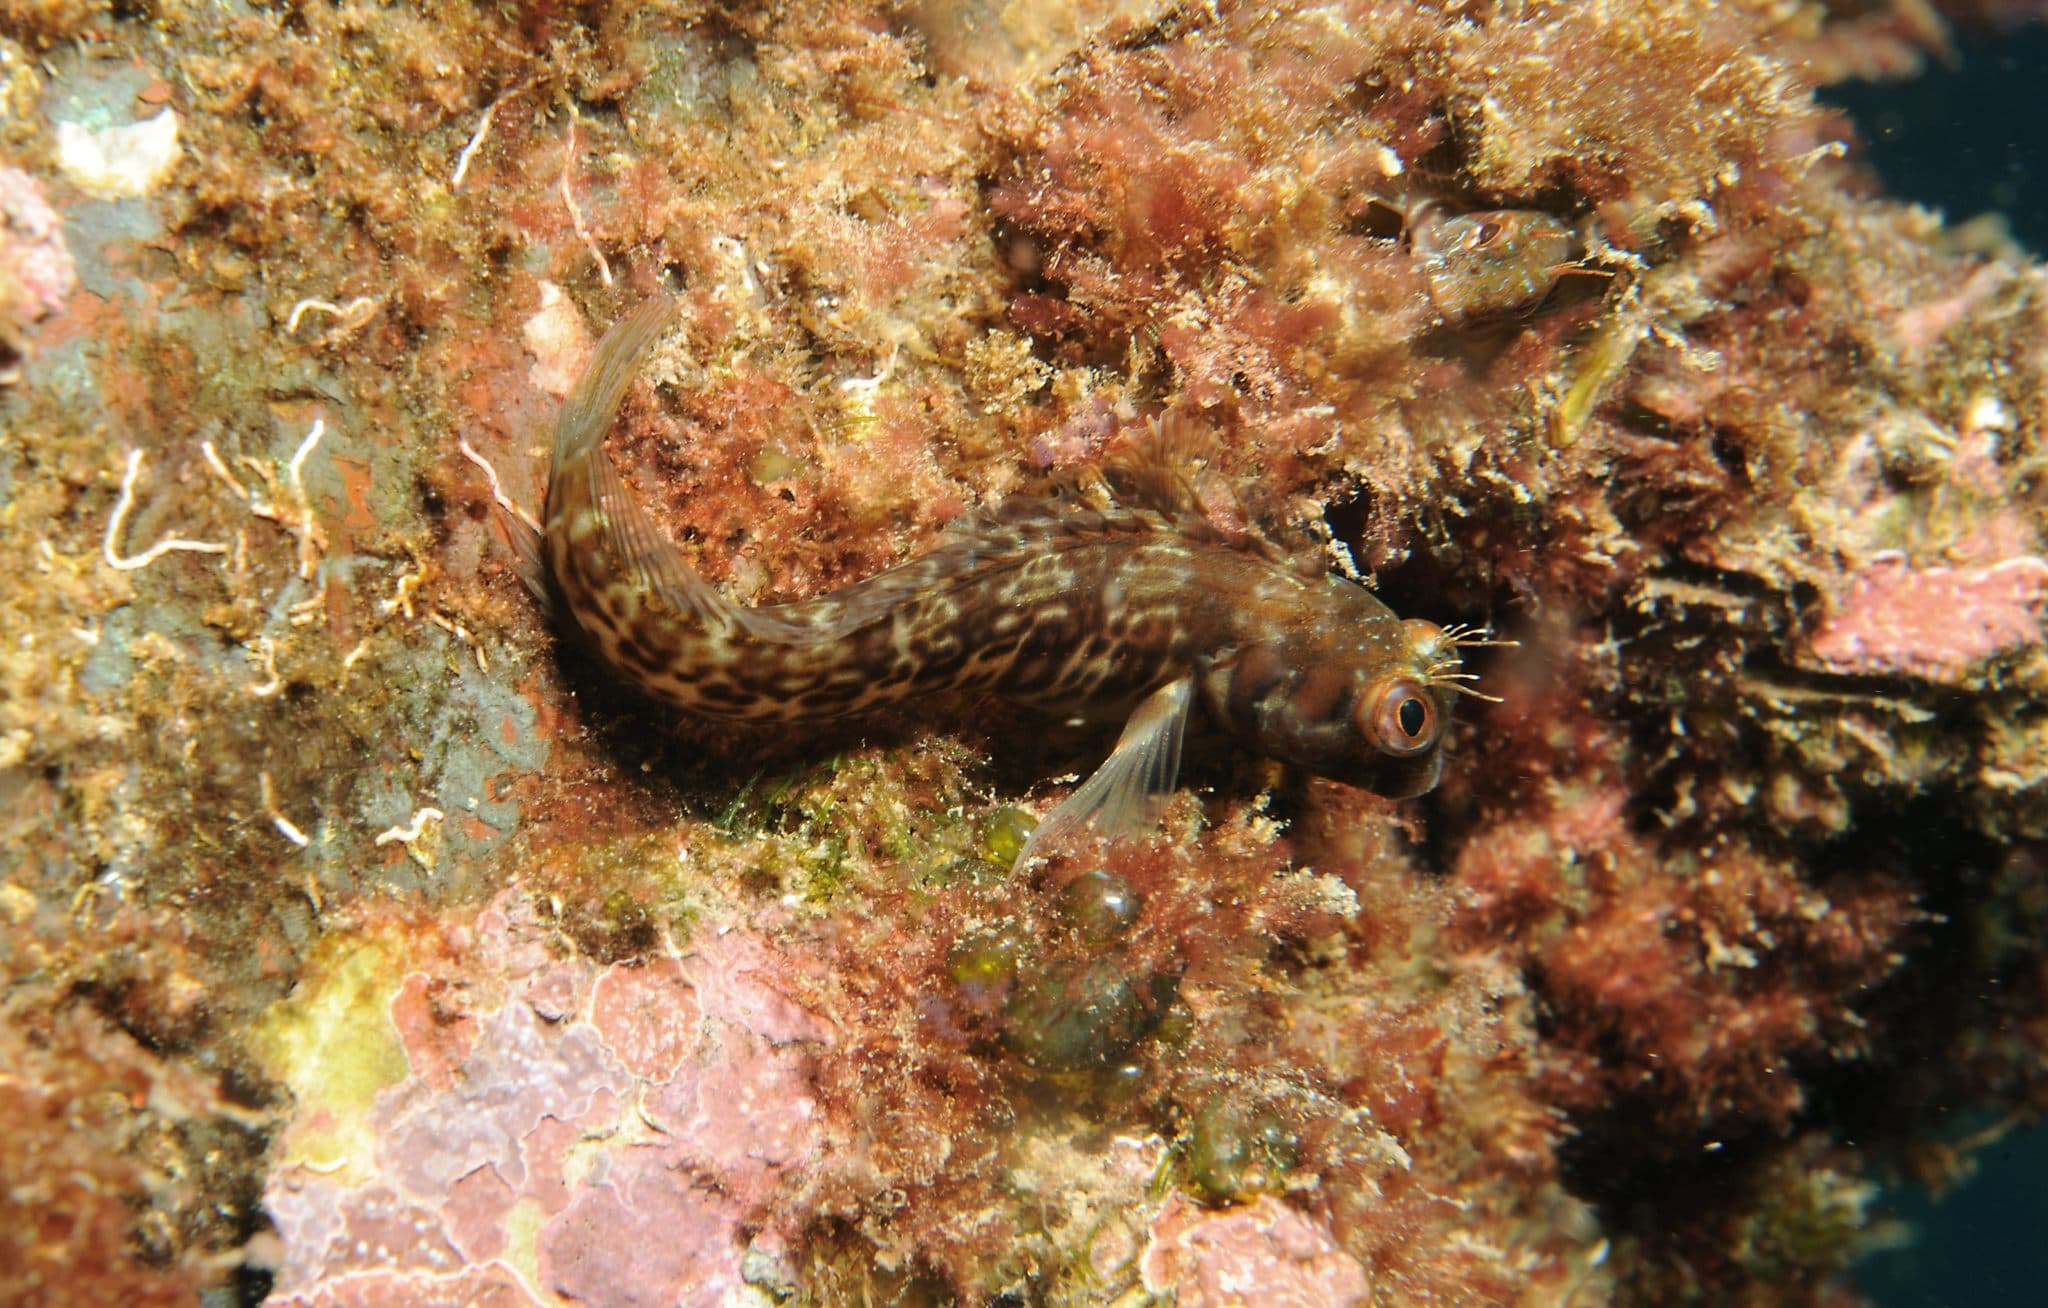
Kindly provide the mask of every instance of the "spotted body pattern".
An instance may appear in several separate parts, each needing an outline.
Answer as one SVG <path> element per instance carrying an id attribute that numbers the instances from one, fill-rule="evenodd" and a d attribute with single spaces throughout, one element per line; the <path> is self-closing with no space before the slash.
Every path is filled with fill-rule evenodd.
<path id="1" fill-rule="evenodd" d="M 1202 521 L 1162 467 L 1143 477 L 1151 507 L 1093 510 L 1032 500 L 955 524 L 928 555 L 841 590 L 803 602 L 747 608 L 733 604 L 693 572 L 623 485 L 601 444 L 640 359 L 673 310 L 657 300 L 606 335 L 560 418 L 541 537 L 524 543 L 544 582 L 612 668 L 652 697 L 704 717 L 783 722 L 846 716 L 942 690 L 990 690 L 1016 701 L 1089 718 L 1127 719 L 1111 758 L 1040 825 L 1029 849 L 1084 822 L 1115 832 L 1133 829 L 1176 780 L 1184 728 L 1193 707 L 1249 747 L 1324 775 L 1397 797 L 1426 791 L 1437 780 L 1452 691 L 1460 688 L 1459 639 L 1426 622 L 1401 620 L 1362 587 L 1328 575 L 1308 576 L 1265 552 L 1228 543 Z"/>

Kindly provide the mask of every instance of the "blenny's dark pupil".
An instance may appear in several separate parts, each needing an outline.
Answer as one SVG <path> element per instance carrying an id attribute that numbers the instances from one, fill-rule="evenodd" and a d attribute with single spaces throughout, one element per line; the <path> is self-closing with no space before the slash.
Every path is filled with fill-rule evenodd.
<path id="1" fill-rule="evenodd" d="M 1410 737 L 1419 736 L 1425 727 L 1427 718 L 1427 710 L 1418 698 L 1409 698 L 1400 704 L 1396 712 L 1398 724 L 1403 732 Z"/>

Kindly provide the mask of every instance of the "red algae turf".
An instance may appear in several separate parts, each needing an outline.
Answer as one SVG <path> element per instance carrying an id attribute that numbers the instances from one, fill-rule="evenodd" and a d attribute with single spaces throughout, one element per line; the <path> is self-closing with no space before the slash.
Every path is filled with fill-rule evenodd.
<path id="1" fill-rule="evenodd" d="M 1914 70 L 1958 22 L 2037 19 L 2039 5 L 1576 3 L 569 5 L 10 4 L 0 16 L 0 663 L 0 1302 L 1048 1304 L 1848 1303 L 1882 1186 L 1952 1183 L 1987 1140 L 1949 1122 L 2032 1123 L 2048 1100 L 2048 462 L 2048 273 L 1882 194 L 1817 86 Z M 520 583 L 492 498 L 534 510 L 554 416 L 599 332 L 658 290 L 682 306 L 609 440 L 638 497 L 702 573 L 746 603 L 810 597 L 922 553 L 959 514 L 1019 494 L 1074 493 L 1161 415 L 1201 432 L 1189 477 L 1220 532 L 1364 576 L 1402 616 L 1490 625 L 1517 645 L 1475 649 L 1442 784 L 1395 803 L 1239 756 L 1199 732 L 1159 834 L 1009 870 L 1020 844 L 1104 742 L 971 697 L 838 726 L 738 732 L 650 712 L 550 625 Z"/>

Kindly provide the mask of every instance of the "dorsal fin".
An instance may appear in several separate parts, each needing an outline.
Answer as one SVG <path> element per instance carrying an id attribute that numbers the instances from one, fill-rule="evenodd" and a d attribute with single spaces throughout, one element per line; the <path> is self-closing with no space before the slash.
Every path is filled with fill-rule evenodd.
<path id="1" fill-rule="evenodd" d="M 1221 538 L 1222 534 L 1209 517 L 1194 484 L 1193 471 L 1200 462 L 1200 452 L 1212 442 L 1209 433 L 1181 410 L 1171 410 L 1147 421 L 1146 430 L 1104 462 L 1102 472 L 1118 501 L 1161 514 L 1179 531 L 1202 538 Z"/>
<path id="2" fill-rule="evenodd" d="M 1258 555 L 1280 565 L 1313 576 L 1327 570 L 1318 562 L 1305 561 L 1303 552 L 1289 549 L 1267 532 L 1262 519 L 1231 484 L 1222 483 L 1237 522 L 1227 526 L 1215 520 L 1196 485 L 1196 474 L 1208 462 L 1202 455 L 1215 445 L 1212 433 L 1200 420 L 1179 410 L 1171 410 L 1148 421 L 1147 430 L 1104 463 L 1104 480 L 1119 501 L 1159 514 L 1174 531 L 1190 539 L 1223 544 Z"/>
<path id="3" fill-rule="evenodd" d="M 928 552 L 871 577 L 810 600 L 740 611 L 742 622 L 771 624 L 781 640 L 830 643 L 921 596 L 945 592 L 952 584 L 1021 565 L 1046 553 L 1111 537 L 1164 532 L 1174 528 L 1154 513 L 1121 509 L 1095 510 L 1040 498 L 1017 496 L 994 508 L 969 511 L 946 526 Z M 801 608 L 808 621 L 798 624 L 783 615 Z"/>

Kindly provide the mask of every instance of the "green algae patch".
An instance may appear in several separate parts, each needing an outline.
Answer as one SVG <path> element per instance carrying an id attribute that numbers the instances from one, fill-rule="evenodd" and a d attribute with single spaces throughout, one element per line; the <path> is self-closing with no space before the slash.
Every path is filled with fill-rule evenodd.
<path id="1" fill-rule="evenodd" d="M 402 980 L 401 952 L 393 939 L 331 938 L 316 948 L 298 992 L 265 1010 L 252 1032 L 252 1049 L 267 1073 L 290 1088 L 298 1106 L 283 1136 L 278 1159 L 280 1165 L 297 1164 L 346 1184 L 374 1174 L 373 1138 L 366 1122 L 378 1091 L 402 1081 L 411 1071 L 390 1016 L 390 1004 Z"/>

